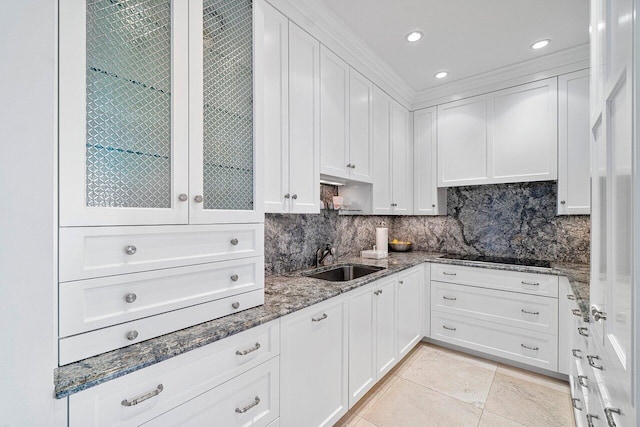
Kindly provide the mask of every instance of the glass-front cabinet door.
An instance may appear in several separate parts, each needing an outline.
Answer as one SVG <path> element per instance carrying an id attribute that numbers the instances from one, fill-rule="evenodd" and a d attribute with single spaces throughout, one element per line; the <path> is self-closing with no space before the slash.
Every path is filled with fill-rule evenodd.
<path id="1" fill-rule="evenodd" d="M 100 225 L 178 224 L 188 222 L 188 4 L 183 0 L 162 1 L 152 0 L 60 0 L 60 19 L 59 130 L 60 222 L 61 226 Z"/>
<path id="2" fill-rule="evenodd" d="M 259 1 L 243 0 L 191 0 L 189 4 L 190 21 L 189 52 L 189 85 L 190 107 L 189 127 L 190 137 L 190 166 L 189 185 L 191 190 L 190 223 L 206 223 L 263 222 L 263 202 L 257 197 L 261 187 L 260 146 L 256 142 L 256 136 L 261 134 L 261 116 L 256 113 L 256 107 L 261 105 L 262 99 L 260 62 L 263 20 Z"/>
<path id="3" fill-rule="evenodd" d="M 262 203 L 257 203 L 260 188 L 259 152 L 254 136 L 259 135 L 260 117 L 253 112 L 260 103 L 258 53 L 254 48 L 254 33 L 261 42 L 262 16 L 256 1 L 239 0 L 60 0 L 59 107 L 60 225 L 66 226 L 263 222 Z"/>

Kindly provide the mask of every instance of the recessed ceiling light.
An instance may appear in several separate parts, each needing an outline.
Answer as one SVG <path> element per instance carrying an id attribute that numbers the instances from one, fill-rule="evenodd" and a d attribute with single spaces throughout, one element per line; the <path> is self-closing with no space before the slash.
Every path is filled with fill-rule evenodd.
<path id="1" fill-rule="evenodd" d="M 434 77 L 438 79 L 442 79 L 448 76 L 449 73 L 446 71 L 440 71 L 435 74 Z"/>
<path id="2" fill-rule="evenodd" d="M 532 44 L 530 47 L 535 50 L 540 49 L 545 47 L 550 44 L 550 39 L 543 39 Z"/>
<path id="3" fill-rule="evenodd" d="M 423 34 L 421 31 L 413 31 L 406 35 L 406 37 L 407 41 L 412 42 L 416 42 L 420 40 L 422 38 Z"/>

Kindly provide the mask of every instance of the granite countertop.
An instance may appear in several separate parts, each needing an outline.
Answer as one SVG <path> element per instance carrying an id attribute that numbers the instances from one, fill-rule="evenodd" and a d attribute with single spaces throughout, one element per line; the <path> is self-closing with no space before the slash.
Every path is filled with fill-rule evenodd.
<path id="1" fill-rule="evenodd" d="M 357 258 L 343 259 L 337 264 L 354 263 L 386 267 L 384 270 L 347 282 L 330 282 L 305 276 L 310 270 L 299 271 L 277 276 L 267 276 L 265 280 L 265 301 L 264 305 L 197 325 L 60 367 L 54 370 L 55 398 L 62 398 L 146 367 L 292 313 L 367 284 L 378 279 L 425 262 L 431 262 L 543 274 L 567 275 L 575 293 L 581 309 L 588 316 L 589 265 L 585 264 L 563 263 L 552 263 L 551 268 L 534 267 L 448 259 L 441 259 L 442 253 L 410 252 L 406 253 L 393 253 L 386 259 L 378 260 Z"/>

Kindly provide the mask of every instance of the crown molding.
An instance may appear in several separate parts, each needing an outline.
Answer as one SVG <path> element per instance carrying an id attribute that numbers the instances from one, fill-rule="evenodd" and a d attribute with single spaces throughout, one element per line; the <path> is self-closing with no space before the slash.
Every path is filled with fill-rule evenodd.
<path id="1" fill-rule="evenodd" d="M 583 69 L 589 68 L 589 43 L 556 52 L 537 58 L 513 64 L 476 75 L 416 92 L 411 110 L 415 110 L 445 103 L 530 82 L 556 76 Z"/>
<path id="2" fill-rule="evenodd" d="M 293 22 L 318 40 L 360 73 L 366 77 L 406 108 L 410 108 L 415 97 L 416 91 L 410 86 L 380 57 L 358 36 L 349 29 L 338 16 L 325 6 L 322 1 L 314 0 L 265 0 Z"/>

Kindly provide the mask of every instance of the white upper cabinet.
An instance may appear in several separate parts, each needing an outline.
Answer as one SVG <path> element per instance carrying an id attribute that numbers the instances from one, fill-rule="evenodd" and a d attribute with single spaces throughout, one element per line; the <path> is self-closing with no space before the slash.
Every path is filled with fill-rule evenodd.
<path id="1" fill-rule="evenodd" d="M 557 78 L 551 78 L 438 106 L 438 187 L 467 185 L 554 180 L 557 176 Z"/>
<path id="2" fill-rule="evenodd" d="M 348 178 L 350 170 L 348 166 L 349 162 L 349 65 L 322 45 L 320 52 L 320 69 L 321 91 L 320 103 L 321 143 L 321 173 L 337 177 Z"/>
<path id="3" fill-rule="evenodd" d="M 350 97 L 350 115 L 349 119 L 350 127 L 349 152 L 350 179 L 366 182 L 372 182 L 373 176 L 373 140 L 372 136 L 373 130 L 373 91 L 374 85 L 367 79 L 351 68 L 350 73 Z"/>
<path id="4" fill-rule="evenodd" d="M 65 226 L 131 225 L 262 221 L 261 168 L 261 144 L 254 144 L 254 136 L 262 134 L 262 120 L 255 110 L 262 107 L 262 18 L 260 4 L 232 1 L 221 5 L 211 0 L 175 1 L 150 3 L 124 8 L 118 3 L 105 6 L 93 1 L 65 0 L 60 3 L 60 157 L 60 225 Z M 222 34 L 217 27 L 222 16 L 225 22 Z M 147 14 L 154 16 L 153 22 L 146 19 Z"/>
<path id="5" fill-rule="evenodd" d="M 589 70 L 583 70 L 558 77 L 558 214 L 590 214 L 590 191 L 589 124 Z"/>
<path id="6" fill-rule="evenodd" d="M 275 213 L 319 213 L 319 42 L 298 27 L 269 5 L 265 5 L 265 32 L 264 36 L 265 52 L 265 106 L 264 140 L 265 166 L 265 211 Z"/>
<path id="7" fill-rule="evenodd" d="M 410 115 L 409 111 L 397 103 L 392 101 L 390 114 L 391 118 L 390 132 L 391 136 L 392 185 L 392 196 L 393 214 L 400 215 L 411 215 L 413 212 L 413 147 L 410 129 L 411 125 Z"/>
<path id="8" fill-rule="evenodd" d="M 381 89 L 374 87 L 373 96 L 373 172 L 372 199 L 372 214 L 388 215 L 392 213 L 392 191 L 391 160 L 390 120 L 391 100 Z"/>
<path id="9" fill-rule="evenodd" d="M 413 135 L 414 153 L 413 157 L 414 167 L 413 183 L 414 187 L 414 215 L 446 215 L 446 188 L 437 188 L 437 164 L 436 131 L 437 127 L 436 114 L 436 107 L 426 109 L 418 110 L 413 113 Z"/>

